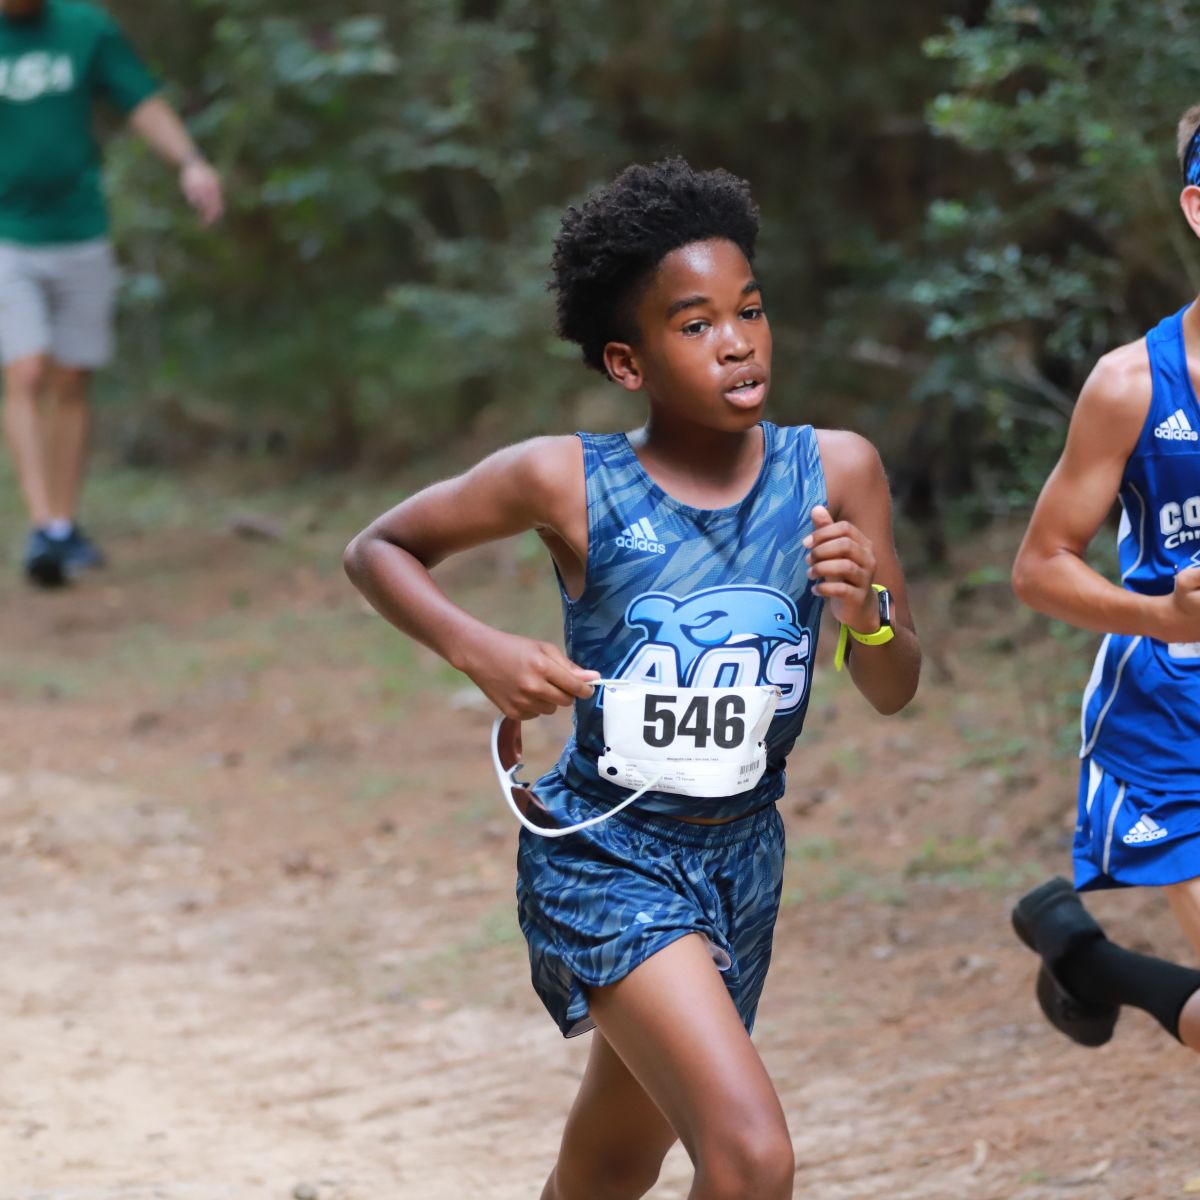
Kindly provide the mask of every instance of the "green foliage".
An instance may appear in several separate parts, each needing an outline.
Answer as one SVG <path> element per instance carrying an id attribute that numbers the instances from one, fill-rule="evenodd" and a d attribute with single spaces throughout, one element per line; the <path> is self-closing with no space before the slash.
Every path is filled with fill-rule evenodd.
<path id="1" fill-rule="evenodd" d="M 1188 4 L 1180 0 L 1149 6 L 1129 0 L 1047 3 L 994 0 L 984 21 L 970 28 L 959 19 L 925 43 L 928 55 L 953 71 L 953 89 L 936 97 L 927 108 L 931 129 L 972 156 L 972 172 L 927 211 L 923 252 L 888 291 L 923 314 L 930 352 L 915 388 L 949 396 L 952 404 L 971 410 L 984 427 L 978 472 L 981 496 L 993 509 L 1026 499 L 1044 475 L 1085 375 L 1100 353 L 1136 337 L 1200 288 L 1200 257 L 1176 204 L 1175 123 L 1196 97 Z"/>
<path id="2" fill-rule="evenodd" d="M 121 444 L 133 460 L 239 447 L 276 449 L 330 462 L 405 457 L 474 433 L 483 441 L 565 428 L 594 411 L 563 403 L 602 386 L 552 334 L 552 308 L 543 283 L 560 211 L 627 163 L 681 151 L 700 166 L 724 166 L 749 178 L 765 217 L 760 266 L 776 338 L 775 417 L 856 426 L 881 443 L 902 503 L 938 554 L 950 495 L 960 529 L 1024 504 L 1041 484 L 1089 365 L 1108 348 L 1134 337 L 1200 287 L 1200 258 L 1175 206 L 1174 121 L 1193 98 L 1187 3 L 1113 0 L 874 3 L 857 0 L 811 12 L 780 0 L 667 0 L 655 6 L 538 0 L 379 0 L 360 12 L 326 0 L 285 8 L 275 0 L 113 0 L 114 10 L 154 62 L 229 182 L 230 216 L 216 232 L 198 231 L 162 168 L 129 138 L 114 145 L 109 174 L 125 263 L 125 354 L 112 389 L 126 398 Z M 597 420 L 637 420 L 615 400 Z"/>
<path id="3" fill-rule="evenodd" d="M 701 166 L 723 165 L 750 178 L 766 218 L 762 260 L 781 359 L 778 416 L 822 416 L 892 382 L 873 367 L 855 367 L 829 324 L 850 280 L 872 289 L 876 247 L 917 227 L 926 197 L 911 190 L 928 137 L 920 117 L 930 68 L 919 56 L 920 40 L 938 30 L 945 6 L 930 0 L 886 10 L 862 0 L 810 14 L 780 0 L 674 0 L 654 6 L 537 0 L 377 0 L 367 13 L 323 1 L 285 9 L 275 0 L 167 0 L 150 7 L 120 0 L 113 9 L 171 84 L 171 92 L 228 179 L 231 212 L 219 231 L 198 232 L 159 165 L 130 140 L 114 145 L 110 173 L 123 257 L 132 269 L 125 299 L 128 354 L 114 388 L 139 400 L 127 443 L 144 454 L 183 453 L 222 442 L 318 447 L 332 460 L 419 450 L 468 429 L 481 413 L 503 408 L 507 434 L 564 427 L 563 398 L 597 383 L 552 336 L 552 308 L 544 289 L 552 237 L 562 208 L 630 162 L 681 151 Z"/>

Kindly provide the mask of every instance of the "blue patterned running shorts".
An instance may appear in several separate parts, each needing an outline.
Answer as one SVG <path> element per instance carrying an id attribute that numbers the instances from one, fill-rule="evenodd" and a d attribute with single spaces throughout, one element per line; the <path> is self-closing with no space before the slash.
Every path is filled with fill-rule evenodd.
<path id="1" fill-rule="evenodd" d="M 518 857 L 518 918 L 528 944 L 534 988 L 566 1038 L 586 1032 L 595 1026 L 588 1013 L 587 988 L 614 984 L 663 947 L 694 931 L 704 936 L 747 1030 L 751 1030 L 771 956 L 773 933 L 780 901 L 785 853 L 784 825 L 775 804 L 770 804 L 747 816 L 722 825 L 697 825 L 666 817 L 635 815 L 636 806 L 600 824 L 563 838 L 547 839 L 521 830 Z M 537 796 L 562 824 L 573 823 L 598 814 L 605 808 L 572 792 L 555 770 L 536 783 Z"/>

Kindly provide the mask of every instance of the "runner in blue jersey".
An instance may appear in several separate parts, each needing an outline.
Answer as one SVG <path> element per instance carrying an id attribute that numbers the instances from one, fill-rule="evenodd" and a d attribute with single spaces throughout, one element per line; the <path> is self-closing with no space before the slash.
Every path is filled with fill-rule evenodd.
<path id="1" fill-rule="evenodd" d="M 775 804 L 784 787 L 784 760 L 805 719 L 822 604 L 850 631 L 849 674 L 876 710 L 895 713 L 915 694 L 920 658 L 892 536 L 889 492 L 879 457 L 869 442 L 849 432 L 777 427 L 761 419 L 771 382 L 771 333 L 752 263 L 759 219 L 745 183 L 722 171 L 697 172 L 675 159 L 629 169 L 564 217 L 553 260 L 560 334 L 580 346 L 586 363 L 647 404 L 645 423 L 632 434 L 542 437 L 501 451 L 460 477 L 429 487 L 372 523 L 346 551 L 349 575 L 382 615 L 466 673 L 506 717 L 516 722 L 574 704 L 575 730 L 556 768 L 535 785 L 518 855 L 518 904 L 536 991 L 565 1036 L 595 1029 L 589 1062 L 542 1200 L 614 1200 L 646 1194 L 677 1137 L 695 1164 L 692 1200 L 780 1200 L 793 1194 L 794 1156 L 780 1102 L 749 1036 L 769 959 L 784 862 L 782 823 Z M 451 552 L 536 529 L 549 549 L 561 587 L 567 651 L 488 626 L 452 604 L 428 572 Z"/>
<path id="2" fill-rule="evenodd" d="M 1019 597 L 1034 609 L 1104 635 L 1083 701 L 1080 780 L 1074 854 L 1075 886 L 1056 878 L 1023 898 L 1012 914 L 1017 934 L 1044 959 L 1036 988 L 1043 1010 L 1054 1025 L 1084 1046 L 1108 1042 L 1123 1003 L 1147 1010 L 1185 1044 L 1200 1051 L 1200 972 L 1126 951 L 1110 942 L 1084 908 L 1076 891 L 1129 886 L 1162 886 L 1185 935 L 1200 955 L 1200 404 L 1200 300 L 1161 321 L 1141 340 L 1102 357 L 1079 396 L 1063 454 L 1042 492 L 1015 565 L 1014 582 Z M 1178 148 L 1183 177 L 1181 205 L 1191 230 L 1200 237 L 1200 105 L 1180 121 Z M 1107 581 L 1085 563 L 1086 549 L 1116 500 L 1120 500 L 1119 585 Z"/>

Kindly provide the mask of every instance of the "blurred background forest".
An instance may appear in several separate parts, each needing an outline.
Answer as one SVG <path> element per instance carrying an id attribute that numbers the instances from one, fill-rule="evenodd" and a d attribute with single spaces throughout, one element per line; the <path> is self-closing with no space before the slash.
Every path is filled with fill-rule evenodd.
<path id="1" fill-rule="evenodd" d="M 1200 288 L 1200 255 L 1176 209 L 1175 120 L 1196 99 L 1195 0 L 1054 0 L 909 0 L 905 3 L 683 0 L 612 4 L 609 0 L 311 0 L 286 6 L 275 0 L 107 0 L 227 178 L 231 213 L 214 235 L 199 232 L 160 165 L 131 137 L 115 137 L 107 160 L 117 235 L 125 267 L 122 363 L 108 375 L 107 452 L 124 465 L 182 465 L 219 456 L 274 456 L 288 469 L 400 466 L 465 442 L 474 450 L 528 433 L 633 423 L 631 412 L 555 338 L 544 277 L 559 212 L 629 162 L 679 152 L 701 167 L 723 166 L 749 179 L 765 219 L 759 264 L 777 337 L 774 417 L 855 427 L 881 444 L 901 502 L 936 559 L 947 533 L 1027 503 L 1060 443 L 1076 392 L 1095 358 L 1181 304 Z"/>
<path id="2" fill-rule="evenodd" d="M 1200 95 L 1195 49 L 1200 0 L 641 0 L 98 0 L 120 20 L 227 179 L 228 216 L 201 232 L 160 161 L 106 117 L 107 167 L 123 281 L 120 360 L 104 373 L 84 518 L 112 558 L 108 572 L 53 594 L 30 591 L 16 570 L 0 572 L 0 1010 L 2 1200 L 524 1198 L 550 1165 L 587 1041 L 561 1046 L 529 986 L 513 902 L 512 840 L 487 751 L 492 707 L 464 676 L 369 612 L 339 569 L 345 541 L 387 503 L 507 440 L 537 432 L 632 427 L 639 409 L 555 340 L 545 278 L 560 211 L 630 162 L 675 153 L 749 178 L 764 216 L 759 266 L 776 340 L 774 419 L 845 425 L 879 444 L 906 517 L 897 532 L 927 657 L 920 695 L 898 718 L 875 719 L 846 675 L 826 669 L 835 639 L 827 634 L 785 803 L 789 861 L 771 978 L 756 1033 L 795 1134 L 798 1195 L 868 1200 L 1165 1197 L 1200 1192 L 1200 1156 L 1188 1124 L 1161 1119 L 1194 1103 L 1193 1065 L 1145 1014 L 1124 1014 L 1113 1045 L 1087 1057 L 1043 1022 L 1032 995 L 1035 960 L 1011 934 L 1007 913 L 1020 893 L 1070 866 L 1080 697 L 1096 637 L 1022 610 L 1006 581 L 1017 538 L 1092 362 L 1200 291 L 1200 254 L 1177 208 L 1176 120 Z M 446 562 L 437 579 L 457 602 L 499 628 L 556 640 L 563 618 L 543 545 L 533 533 Z M 1140 888 L 1088 899 L 1116 941 L 1174 959 L 1188 953 L 1159 899 Z M 552 763 L 566 715 L 525 727 L 529 765 Z M 0 454 L 0 528 L 22 533 L 26 516 L 5 456 Z M 676 1149 L 655 1195 L 683 1198 L 692 1166 Z"/>

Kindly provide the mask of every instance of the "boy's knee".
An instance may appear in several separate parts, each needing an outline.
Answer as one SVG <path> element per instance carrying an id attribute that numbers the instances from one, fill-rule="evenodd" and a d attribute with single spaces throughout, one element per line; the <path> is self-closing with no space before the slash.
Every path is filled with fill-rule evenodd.
<path id="1" fill-rule="evenodd" d="M 716 1200 L 741 1200 L 752 1195 L 757 1200 L 790 1200 L 793 1194 L 795 1168 L 794 1151 L 786 1129 L 773 1124 L 765 1127 L 751 1127 L 726 1133 L 718 1145 L 701 1150 L 698 1173 L 702 1173 L 707 1187 L 706 1196 L 711 1195 Z"/>
<path id="2" fill-rule="evenodd" d="M 562 1157 L 556 1167 L 553 1179 L 555 1200 L 637 1200 L 649 1192 L 658 1179 L 664 1155 L 657 1155 L 625 1150 L 615 1150 L 601 1155 L 575 1155 Z"/>

